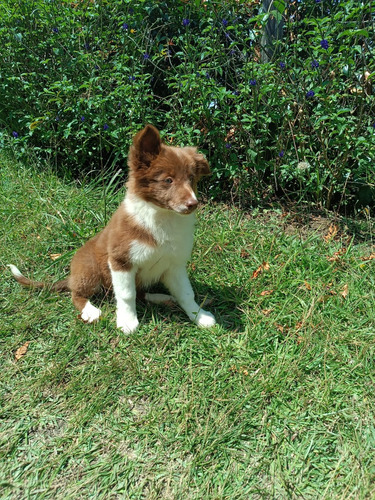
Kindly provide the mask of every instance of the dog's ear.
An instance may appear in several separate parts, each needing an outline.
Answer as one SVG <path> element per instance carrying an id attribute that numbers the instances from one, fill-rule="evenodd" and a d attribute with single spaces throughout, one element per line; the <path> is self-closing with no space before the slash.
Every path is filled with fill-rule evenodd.
<path id="1" fill-rule="evenodd" d="M 154 159 L 159 155 L 161 148 L 161 140 L 159 132 L 153 125 L 146 125 L 146 127 L 137 133 L 133 140 L 133 143 L 130 150 L 129 161 L 130 166 L 137 168 L 139 168 L 145 165 L 148 167 L 152 161 Z"/>
<path id="2" fill-rule="evenodd" d="M 211 173 L 210 168 L 208 162 L 203 154 L 197 152 L 197 148 L 195 147 L 185 147 L 184 149 L 190 154 L 194 161 L 195 171 L 197 179 L 198 180 L 203 176 L 210 175 Z"/>
<path id="3" fill-rule="evenodd" d="M 211 173 L 208 161 L 206 159 L 203 154 L 197 152 L 196 148 L 193 156 L 195 163 L 196 172 L 198 180 L 203 176 L 210 175 Z"/>

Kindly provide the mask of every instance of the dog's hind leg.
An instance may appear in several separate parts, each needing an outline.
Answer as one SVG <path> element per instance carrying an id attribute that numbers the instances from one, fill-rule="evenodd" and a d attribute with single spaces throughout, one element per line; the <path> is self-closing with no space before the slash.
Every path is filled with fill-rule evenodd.
<path id="1" fill-rule="evenodd" d="M 81 319 L 88 323 L 92 323 L 100 318 L 101 310 L 91 304 L 89 298 L 100 290 L 100 278 L 95 267 L 90 262 L 88 263 L 84 261 L 79 262 L 77 258 L 76 262 L 73 258 L 71 266 L 71 274 L 69 277 L 69 287 L 72 292 L 72 301 L 81 314 Z"/>
<path id="2" fill-rule="evenodd" d="M 101 310 L 92 305 L 90 301 L 87 297 L 82 296 L 75 292 L 72 292 L 72 299 L 73 303 L 80 312 L 81 314 L 81 319 L 86 322 L 91 323 L 99 320 L 101 314 Z"/>

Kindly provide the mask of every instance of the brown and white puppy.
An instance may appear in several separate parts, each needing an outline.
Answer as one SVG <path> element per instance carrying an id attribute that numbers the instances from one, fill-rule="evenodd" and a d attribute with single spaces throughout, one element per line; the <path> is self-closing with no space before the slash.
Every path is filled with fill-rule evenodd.
<path id="1" fill-rule="evenodd" d="M 101 313 L 88 299 L 102 288 L 113 288 L 117 304 L 117 325 L 125 333 L 133 332 L 139 324 L 136 312 L 136 289 L 145 289 L 154 283 L 161 282 L 167 287 L 172 295 L 146 293 L 146 299 L 158 303 L 168 300 L 176 300 L 191 320 L 201 327 L 212 327 L 215 323 L 214 316 L 200 307 L 195 301 L 194 293 L 187 274 L 186 266 L 192 252 L 195 217 L 194 212 L 198 204 L 196 193 L 197 182 L 201 177 L 210 173 L 208 162 L 194 147 L 173 147 L 162 144 L 158 129 L 149 124 L 135 136 L 128 156 L 129 176 L 126 197 L 105 228 L 80 248 L 72 259 L 70 277 L 51 286 L 53 290 L 70 290 L 74 304 L 81 313 L 81 319 L 90 323 L 99 320 Z M 15 266 L 9 265 L 16 280 L 25 286 L 44 287 L 48 285 L 25 278 Z"/>

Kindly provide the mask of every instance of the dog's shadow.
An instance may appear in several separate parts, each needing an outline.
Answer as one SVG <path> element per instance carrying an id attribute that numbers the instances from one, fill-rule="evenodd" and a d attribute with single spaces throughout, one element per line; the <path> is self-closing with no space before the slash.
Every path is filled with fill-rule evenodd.
<path id="1" fill-rule="evenodd" d="M 238 307 L 238 305 L 243 302 L 242 291 L 232 287 L 221 286 L 215 287 L 209 287 L 201 283 L 197 283 L 192 280 L 192 285 L 195 292 L 195 298 L 198 304 L 204 309 L 212 313 L 215 317 L 218 325 L 227 330 L 234 331 L 241 331 L 245 328 L 244 315 Z M 142 323 L 146 323 L 152 320 L 154 316 L 166 319 L 179 321 L 183 322 L 188 320 L 186 314 L 176 302 L 168 301 L 157 304 L 150 302 L 146 300 L 143 292 L 137 294 L 137 311 L 139 318 L 142 318 Z M 105 310 L 115 305 L 115 299 L 112 289 L 108 290 L 103 290 L 92 297 L 92 303 L 97 306 Z M 168 290 L 160 283 L 145 290 L 150 293 L 154 293 L 169 294 Z"/>

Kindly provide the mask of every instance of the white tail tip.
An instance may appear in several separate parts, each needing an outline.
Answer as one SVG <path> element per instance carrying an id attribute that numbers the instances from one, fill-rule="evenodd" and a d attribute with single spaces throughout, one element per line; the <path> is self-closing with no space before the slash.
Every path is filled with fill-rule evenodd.
<path id="1" fill-rule="evenodd" d="M 24 277 L 20 271 L 16 266 L 12 264 L 11 264 L 6 265 L 9 267 L 14 277 L 18 278 L 23 277 Z"/>

